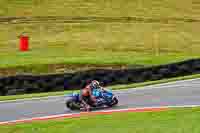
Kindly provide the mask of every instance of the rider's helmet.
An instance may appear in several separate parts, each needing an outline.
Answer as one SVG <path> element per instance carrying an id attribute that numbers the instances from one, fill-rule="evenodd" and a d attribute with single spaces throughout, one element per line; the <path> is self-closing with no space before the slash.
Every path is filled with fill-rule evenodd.
<path id="1" fill-rule="evenodd" d="M 91 83 L 91 87 L 92 89 L 96 89 L 100 88 L 100 84 L 97 80 L 93 80 Z"/>
<path id="2" fill-rule="evenodd" d="M 86 96 L 85 97 L 89 96 L 89 94 L 88 90 L 84 89 L 82 91 L 82 96 Z"/>

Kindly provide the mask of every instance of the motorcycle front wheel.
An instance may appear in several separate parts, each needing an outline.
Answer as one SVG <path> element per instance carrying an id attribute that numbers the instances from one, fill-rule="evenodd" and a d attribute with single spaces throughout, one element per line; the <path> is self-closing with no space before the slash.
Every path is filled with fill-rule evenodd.
<path id="1" fill-rule="evenodd" d="M 115 96 L 112 101 L 113 101 L 112 103 L 112 107 L 113 106 L 118 104 L 118 100 Z"/>
<path id="2" fill-rule="evenodd" d="M 112 102 L 107 105 L 111 107 L 117 105 L 118 103 L 118 99 L 115 97 L 113 97 Z"/>

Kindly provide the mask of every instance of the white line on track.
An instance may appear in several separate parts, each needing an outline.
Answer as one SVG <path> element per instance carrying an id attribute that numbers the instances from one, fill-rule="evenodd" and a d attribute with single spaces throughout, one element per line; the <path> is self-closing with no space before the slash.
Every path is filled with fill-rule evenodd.
<path id="1" fill-rule="evenodd" d="M 200 105 L 183 105 L 179 106 L 179 105 L 177 106 L 158 106 L 150 107 L 134 108 L 118 109 L 107 110 L 95 111 L 87 113 L 85 114 L 95 113 L 100 114 L 118 112 L 135 112 L 140 111 L 138 112 L 151 111 L 157 111 L 166 110 L 172 108 L 178 108 L 195 107 L 200 107 Z M 68 118 L 81 117 L 81 113 L 73 113 L 69 114 L 64 114 L 54 115 L 39 117 L 37 117 L 25 119 L 14 120 L 10 121 L 0 122 L 0 125 L 14 124 L 19 123 L 23 123 L 35 121 L 44 120 L 54 119 L 63 118 Z"/>

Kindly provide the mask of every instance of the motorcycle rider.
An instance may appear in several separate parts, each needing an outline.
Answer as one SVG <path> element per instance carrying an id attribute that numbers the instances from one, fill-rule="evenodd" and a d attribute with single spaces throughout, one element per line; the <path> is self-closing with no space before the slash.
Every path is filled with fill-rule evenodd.
<path id="1" fill-rule="evenodd" d="M 80 98 L 83 104 L 87 111 L 91 110 L 90 109 L 90 105 L 95 104 L 96 102 L 96 98 L 92 95 L 92 91 L 95 89 L 101 89 L 102 91 L 106 90 L 104 88 L 100 86 L 100 84 L 97 80 L 93 80 L 92 82 L 87 85 L 86 86 L 86 87 L 81 90 L 81 93 Z"/>

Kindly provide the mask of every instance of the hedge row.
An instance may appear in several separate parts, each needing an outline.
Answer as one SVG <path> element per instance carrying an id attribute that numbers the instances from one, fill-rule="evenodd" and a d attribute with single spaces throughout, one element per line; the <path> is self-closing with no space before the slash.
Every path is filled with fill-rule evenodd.
<path id="1" fill-rule="evenodd" d="M 30 93 L 57 91 L 66 90 L 74 88 L 79 89 L 83 87 L 88 80 L 95 79 L 101 81 L 104 85 L 125 84 L 131 83 L 142 82 L 152 80 L 156 80 L 173 77 L 182 76 L 193 74 L 200 73 L 200 59 L 194 59 L 181 62 L 164 65 L 145 68 L 133 69 L 108 70 L 99 69 L 95 70 L 82 71 L 74 73 L 69 73 L 49 75 L 41 75 L 37 76 L 27 75 L 21 75 L 6 77 L 0 77 L 0 95 L 12 95 Z"/>

